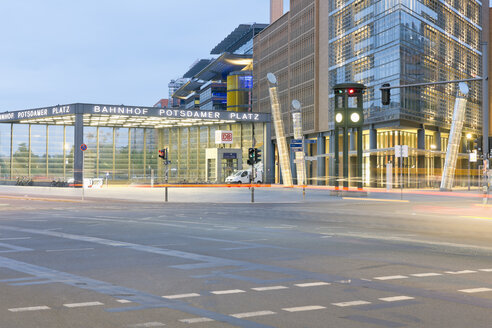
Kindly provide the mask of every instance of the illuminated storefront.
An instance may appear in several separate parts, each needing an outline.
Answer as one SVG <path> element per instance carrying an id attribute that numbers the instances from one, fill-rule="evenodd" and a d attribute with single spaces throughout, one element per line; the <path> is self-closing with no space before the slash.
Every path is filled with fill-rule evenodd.
<path id="1" fill-rule="evenodd" d="M 158 149 L 169 148 L 169 181 L 194 183 L 201 182 L 222 182 L 214 180 L 214 176 L 206 173 L 206 149 L 215 148 L 224 148 L 239 149 L 243 154 L 235 159 L 227 158 L 220 158 L 220 167 L 226 172 L 245 165 L 248 148 L 253 146 L 253 142 L 264 145 L 265 162 L 268 161 L 268 143 L 264 142 L 264 138 L 269 136 L 270 114 L 159 108 L 116 105 L 86 104 L 78 104 L 67 105 L 0 113 L 0 181 L 4 183 L 14 183 L 19 178 L 29 177 L 36 183 L 48 183 L 54 180 L 68 181 L 72 179 L 76 182 L 86 178 L 108 178 L 109 183 L 149 183 L 154 176 L 157 182 L 162 178 L 163 168 L 162 162 L 158 156 Z M 215 134 L 216 130 L 227 130 L 233 132 L 233 144 L 215 145 Z M 83 153 L 80 147 L 83 143 L 87 145 L 87 150 Z M 264 170 L 267 175 L 264 181 L 268 179 L 269 170 Z"/>

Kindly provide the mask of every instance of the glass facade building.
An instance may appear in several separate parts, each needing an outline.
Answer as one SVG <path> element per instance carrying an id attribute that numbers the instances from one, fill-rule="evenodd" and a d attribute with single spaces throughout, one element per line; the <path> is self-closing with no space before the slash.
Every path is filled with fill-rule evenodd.
<path id="1" fill-rule="evenodd" d="M 169 151 L 169 183 L 182 182 L 192 183 L 215 182 L 206 171 L 206 148 L 219 148 L 214 135 L 217 130 L 233 131 L 233 144 L 220 145 L 221 148 L 233 149 L 241 153 L 233 167 L 237 168 L 246 165 L 248 148 L 253 145 L 253 140 L 262 141 L 269 121 L 269 115 L 258 115 L 240 116 L 236 113 L 219 113 L 179 109 L 162 109 L 82 104 L 63 105 L 68 110 L 67 115 L 53 115 L 57 107 L 40 110 L 29 110 L 9 113 L 9 119 L 0 120 L 0 183 L 14 184 L 18 179 L 27 178 L 32 179 L 35 184 L 44 183 L 48 184 L 54 181 L 78 181 L 80 177 L 92 179 L 97 178 L 108 179 L 108 183 L 150 183 L 153 176 L 156 182 L 163 182 L 164 165 L 158 155 L 158 150 L 166 147 Z M 224 166 L 232 163 L 220 159 L 216 159 Z M 87 150 L 82 152 L 80 148 L 81 144 L 87 145 Z M 25 112 L 34 115 L 27 119 Z M 77 178 L 77 173 L 84 173 Z"/>
<path id="2" fill-rule="evenodd" d="M 456 83 L 429 86 L 391 89 L 391 103 L 383 106 L 380 87 L 388 82 L 391 86 L 440 81 L 478 78 L 482 76 L 481 30 L 482 24 L 480 15 L 482 4 L 475 0 L 378 0 L 337 1 L 290 0 L 290 10 L 257 35 L 254 40 L 253 69 L 253 111 L 270 112 L 266 73 L 271 72 L 278 76 L 279 96 L 287 135 L 293 136 L 290 108 L 292 100 L 299 100 L 302 105 L 303 131 L 305 138 L 309 140 L 307 155 L 317 159 L 308 163 L 308 184 L 331 184 L 335 173 L 333 157 L 336 143 L 342 144 L 342 140 L 334 137 L 334 101 L 333 86 L 340 83 L 361 83 L 367 87 L 364 94 L 363 179 L 365 186 L 386 187 L 387 167 L 391 166 L 393 174 L 392 184 L 408 187 L 436 187 L 441 176 L 458 87 Z M 468 153 L 473 147 L 472 142 L 482 134 L 481 82 L 467 82 L 470 88 L 457 165 L 457 184 L 466 184 Z M 394 150 L 395 145 L 409 145 L 410 152 L 403 165 L 403 181 L 399 179 L 400 171 Z M 355 160 L 356 138 L 351 136 L 349 162 L 351 185 L 355 187 Z M 478 176 L 477 164 L 471 163 L 472 175 Z M 471 140 L 465 137 L 471 133 Z M 341 160 L 339 173 L 343 164 Z"/>

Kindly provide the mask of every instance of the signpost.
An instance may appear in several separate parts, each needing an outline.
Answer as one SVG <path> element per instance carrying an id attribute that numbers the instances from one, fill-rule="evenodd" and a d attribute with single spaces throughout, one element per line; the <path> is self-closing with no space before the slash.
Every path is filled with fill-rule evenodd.
<path id="1" fill-rule="evenodd" d="M 403 158 L 408 158 L 408 145 L 395 145 L 395 158 L 400 158 L 400 181 L 401 195 L 401 199 L 403 199 Z"/>
<path id="2" fill-rule="evenodd" d="M 82 162 L 83 163 L 84 163 L 84 156 L 85 152 L 88 148 L 86 144 L 81 144 L 80 146 L 80 150 L 81 150 L 83 155 L 82 156 Z M 82 179 L 82 199 L 83 201 L 85 197 L 84 184 L 84 179 Z M 83 166 L 83 164 L 82 164 L 82 168 Z"/>

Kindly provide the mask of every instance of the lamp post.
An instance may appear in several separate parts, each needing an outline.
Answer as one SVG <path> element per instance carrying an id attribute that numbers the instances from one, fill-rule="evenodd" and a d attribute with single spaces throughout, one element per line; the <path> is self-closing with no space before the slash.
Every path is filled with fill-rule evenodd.
<path id="1" fill-rule="evenodd" d="M 292 117 L 293 127 L 294 139 L 301 140 L 302 144 L 302 152 L 295 152 L 295 158 L 297 177 L 297 184 L 302 185 L 303 189 L 303 199 L 305 199 L 306 172 L 306 169 L 305 154 L 306 156 L 303 131 L 302 126 L 302 118 L 301 105 L 298 100 L 293 100 L 291 106 L 292 104 Z"/>
<path id="2" fill-rule="evenodd" d="M 466 152 L 468 156 L 468 190 L 469 192 L 471 188 L 470 173 L 470 168 L 471 164 L 470 163 L 470 156 L 469 143 L 472 137 L 473 136 L 469 133 L 467 133 L 466 136 Z"/>

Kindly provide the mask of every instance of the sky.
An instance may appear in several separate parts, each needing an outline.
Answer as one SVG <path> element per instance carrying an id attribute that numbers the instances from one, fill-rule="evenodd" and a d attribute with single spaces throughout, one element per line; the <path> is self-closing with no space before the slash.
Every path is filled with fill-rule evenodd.
<path id="1" fill-rule="evenodd" d="M 241 23 L 269 23 L 269 0 L 88 0 L 78 1 L 56 0 L 0 0 L 0 112 L 78 102 L 127 105 L 152 106 L 160 99 L 168 97 L 168 81 L 182 76 L 197 59 L 214 57 L 210 54 L 211 49 L 221 41 Z"/>

